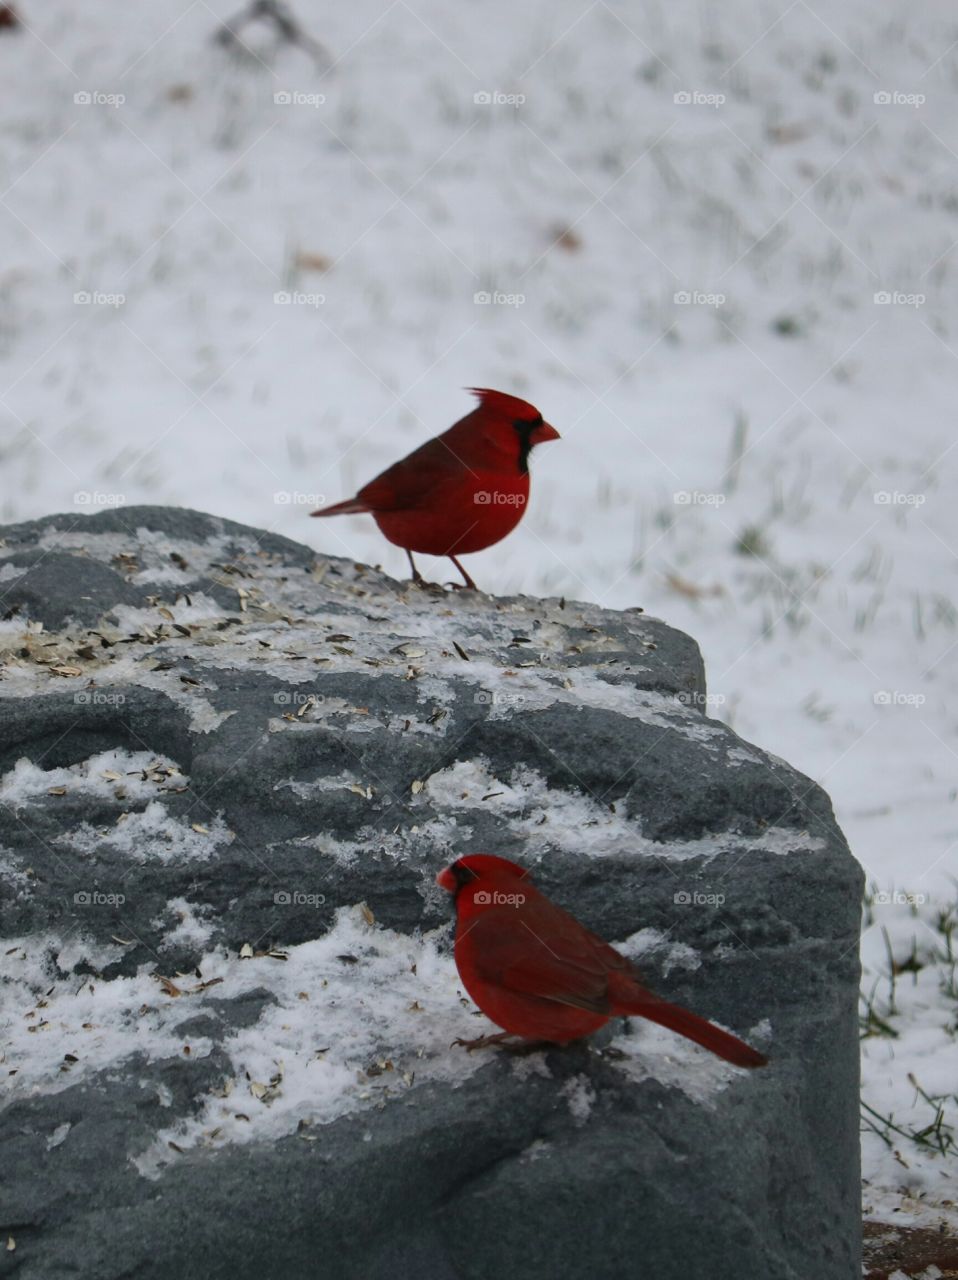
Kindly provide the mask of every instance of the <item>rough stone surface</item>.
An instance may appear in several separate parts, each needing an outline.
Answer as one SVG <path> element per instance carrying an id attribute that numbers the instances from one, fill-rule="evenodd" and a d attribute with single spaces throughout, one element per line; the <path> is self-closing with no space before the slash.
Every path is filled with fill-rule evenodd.
<path id="1" fill-rule="evenodd" d="M 859 1274 L 857 934 L 861 878 L 821 788 L 709 717 L 702 663 L 694 641 L 636 610 L 616 614 L 582 603 L 425 592 L 276 536 L 192 511 L 144 507 L 47 519 L 0 530 L 0 922 L 3 939 L 0 1029 L 5 1087 L 0 1113 L 0 1240 L 0 1274 L 31 1280 L 137 1277 L 552 1277 L 655 1275 L 658 1280 L 847 1280 Z M 450 905 L 432 879 L 453 856 L 482 848 L 532 865 L 539 886 L 639 959 L 651 986 L 747 1036 L 771 1056 L 767 1070 L 744 1074 L 648 1024 L 609 1028 L 592 1043 L 524 1057 L 450 1049 L 451 1039 L 489 1027 L 461 998 L 449 950 Z"/>

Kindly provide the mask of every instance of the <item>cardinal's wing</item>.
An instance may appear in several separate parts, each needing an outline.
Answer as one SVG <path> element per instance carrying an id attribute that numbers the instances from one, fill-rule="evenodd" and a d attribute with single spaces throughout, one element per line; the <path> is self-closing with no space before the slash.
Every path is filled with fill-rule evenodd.
<path id="1" fill-rule="evenodd" d="M 410 510 L 430 506 L 448 490 L 449 482 L 462 478 L 469 470 L 468 466 L 440 436 L 425 442 L 406 457 L 394 464 L 363 487 L 357 496 L 371 512 Z"/>
<path id="2" fill-rule="evenodd" d="M 490 907 L 470 921 L 468 938 L 470 959 L 480 978 L 509 990 L 550 1000 L 598 1013 L 609 1013 L 608 981 L 610 972 L 631 969 L 628 961 L 564 911 L 542 898 L 514 907 Z"/>

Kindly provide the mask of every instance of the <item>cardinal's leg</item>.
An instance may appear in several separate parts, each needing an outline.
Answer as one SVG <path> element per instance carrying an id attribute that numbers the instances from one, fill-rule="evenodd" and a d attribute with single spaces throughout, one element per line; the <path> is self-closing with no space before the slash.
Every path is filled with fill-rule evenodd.
<path id="1" fill-rule="evenodd" d="M 412 580 L 416 585 L 425 585 L 425 581 L 419 571 L 416 565 L 411 552 L 407 548 L 406 553 L 410 564 Z"/>
<path id="2" fill-rule="evenodd" d="M 462 584 L 452 583 L 453 588 L 458 590 L 465 589 L 478 590 L 475 583 L 463 567 L 455 556 L 450 554 L 449 557 L 463 577 L 464 583 Z"/>
<path id="3" fill-rule="evenodd" d="M 427 581 L 420 573 L 415 563 L 411 552 L 407 548 L 406 553 L 410 563 L 413 584 L 421 589 L 434 593 L 443 594 L 443 587 L 439 584 Z"/>

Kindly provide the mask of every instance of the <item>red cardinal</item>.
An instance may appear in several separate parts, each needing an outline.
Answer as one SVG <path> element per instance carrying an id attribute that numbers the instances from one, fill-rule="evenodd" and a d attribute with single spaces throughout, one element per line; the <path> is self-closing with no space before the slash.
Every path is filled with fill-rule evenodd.
<path id="1" fill-rule="evenodd" d="M 311 513 L 316 517 L 370 512 L 388 540 L 407 551 L 414 583 L 424 582 L 413 560 L 413 552 L 449 557 L 462 575 L 467 589 L 476 587 L 456 556 L 485 549 L 504 538 L 522 519 L 529 496 L 528 456 L 535 445 L 560 437 L 532 404 L 507 394 L 489 389 L 472 389 L 480 405 L 442 434 L 430 440 L 364 486 L 354 498 Z"/>
<path id="2" fill-rule="evenodd" d="M 462 982 L 477 1005 L 504 1033 L 462 1043 L 470 1049 L 501 1041 L 508 1035 L 563 1044 L 591 1034 L 615 1016 L 640 1016 L 670 1028 L 739 1067 L 759 1067 L 768 1060 L 741 1040 L 690 1011 L 660 999 L 644 987 L 630 961 L 535 889 L 523 867 L 494 855 L 474 854 L 459 859 L 439 875 L 436 883 L 455 895 L 457 914 L 455 957 Z"/>

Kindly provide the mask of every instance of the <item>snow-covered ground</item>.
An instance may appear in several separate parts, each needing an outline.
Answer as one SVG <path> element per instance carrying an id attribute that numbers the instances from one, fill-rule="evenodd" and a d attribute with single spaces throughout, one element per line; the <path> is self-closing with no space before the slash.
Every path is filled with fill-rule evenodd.
<path id="1" fill-rule="evenodd" d="M 466 562 L 484 588 L 573 595 L 616 607 L 639 604 L 695 635 L 705 651 L 714 713 L 823 783 L 878 895 L 865 920 L 865 996 L 888 1031 L 864 1040 L 864 1100 L 907 1133 L 933 1123 L 940 1098 L 943 1126 L 956 1125 L 956 990 L 949 938 L 956 890 L 958 724 L 954 394 L 958 340 L 954 255 L 958 248 L 958 18 L 945 3 L 717 5 L 558 0 L 547 6 L 419 0 L 298 8 L 299 19 L 329 50 L 329 63 L 253 24 L 231 52 L 210 37 L 238 0 L 183 0 L 161 6 L 21 2 L 26 29 L 0 33 L 5 109 L 0 126 L 0 436 L 2 521 L 130 502 L 180 503 L 223 514 L 404 574 L 406 560 L 363 518 L 311 523 L 315 503 L 348 495 L 383 466 L 469 409 L 462 386 L 494 386 L 531 397 L 563 436 L 537 453 L 531 514 L 507 542 Z M 876 1122 L 865 1138 L 866 1207 L 890 1215 L 904 1186 L 935 1202 L 954 1159 Z"/>

